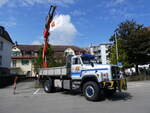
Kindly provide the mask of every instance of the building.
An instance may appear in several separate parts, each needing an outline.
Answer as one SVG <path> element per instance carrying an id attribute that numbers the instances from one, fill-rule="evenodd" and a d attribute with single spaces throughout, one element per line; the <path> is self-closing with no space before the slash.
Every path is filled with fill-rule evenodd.
<path id="1" fill-rule="evenodd" d="M 11 70 L 12 74 L 25 75 L 31 76 L 35 76 L 34 67 L 34 63 L 36 58 L 38 57 L 40 48 L 42 48 L 42 45 L 21 45 L 15 44 L 12 49 L 12 57 L 11 68 L 12 66 Z M 69 46 L 59 45 L 54 45 L 56 46 L 52 46 L 54 53 L 54 57 L 58 59 L 59 62 L 62 62 L 62 60 L 65 56 L 69 54 L 73 55 L 80 54 L 86 51 L 78 47 L 74 46 L 71 46 L 67 45 Z"/>
<path id="2" fill-rule="evenodd" d="M 11 73 L 15 75 L 34 75 L 34 59 L 38 56 L 38 52 L 41 47 L 40 45 L 17 45 L 17 42 L 12 48 L 12 54 L 11 69 Z"/>
<path id="3" fill-rule="evenodd" d="M 94 55 L 99 63 L 104 64 L 109 64 L 110 62 L 108 56 L 109 52 L 108 54 L 108 48 L 113 44 L 109 43 L 101 43 L 103 44 L 95 45 L 96 46 L 91 45 L 89 49 L 90 54 Z"/>
<path id="4" fill-rule="evenodd" d="M 10 69 L 9 71 L 11 60 L 11 51 L 13 44 L 13 42 L 10 37 L 8 33 L 5 29 L 4 27 L 0 26 L 0 76 L 9 76 L 10 74 Z"/>

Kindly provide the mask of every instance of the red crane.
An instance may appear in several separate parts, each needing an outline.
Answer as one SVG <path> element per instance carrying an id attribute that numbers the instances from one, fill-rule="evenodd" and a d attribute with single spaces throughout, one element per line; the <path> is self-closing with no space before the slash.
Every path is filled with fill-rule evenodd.
<path id="1" fill-rule="evenodd" d="M 50 28 L 50 26 L 53 20 L 54 14 L 56 8 L 57 7 L 52 5 L 50 8 L 50 11 L 49 9 L 48 15 L 46 21 L 44 32 L 44 44 L 42 54 L 43 67 L 45 68 L 48 67 L 46 55 L 47 54 L 48 44 L 49 46 L 48 41 L 49 41 L 48 38 L 50 34 L 49 32 Z"/>

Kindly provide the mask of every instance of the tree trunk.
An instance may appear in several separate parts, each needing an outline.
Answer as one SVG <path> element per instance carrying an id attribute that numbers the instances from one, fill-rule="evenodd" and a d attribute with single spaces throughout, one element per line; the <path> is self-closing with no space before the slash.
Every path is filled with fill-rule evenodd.
<path id="1" fill-rule="evenodd" d="M 139 75 L 138 64 L 136 64 L 135 67 L 136 75 Z"/>

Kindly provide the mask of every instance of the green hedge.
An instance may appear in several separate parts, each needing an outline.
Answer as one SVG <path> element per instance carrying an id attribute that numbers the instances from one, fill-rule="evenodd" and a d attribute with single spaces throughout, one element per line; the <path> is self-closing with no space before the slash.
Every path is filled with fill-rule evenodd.
<path id="1" fill-rule="evenodd" d="M 127 77 L 127 81 L 137 81 L 150 80 L 150 75 L 135 75 L 137 76 L 133 76 Z"/>

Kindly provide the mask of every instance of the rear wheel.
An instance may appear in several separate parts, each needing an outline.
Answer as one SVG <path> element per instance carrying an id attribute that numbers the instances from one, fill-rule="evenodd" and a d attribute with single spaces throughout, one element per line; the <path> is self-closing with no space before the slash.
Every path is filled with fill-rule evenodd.
<path id="1" fill-rule="evenodd" d="M 54 89 L 53 81 L 50 79 L 49 80 L 45 80 L 43 86 L 45 92 L 48 93 L 52 93 Z"/>
<path id="2" fill-rule="evenodd" d="M 96 82 L 92 81 L 88 81 L 90 82 L 86 82 L 83 86 L 83 93 L 87 100 L 94 101 L 98 101 L 102 95 L 101 94 L 101 90 L 99 86 Z"/>

